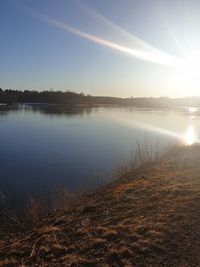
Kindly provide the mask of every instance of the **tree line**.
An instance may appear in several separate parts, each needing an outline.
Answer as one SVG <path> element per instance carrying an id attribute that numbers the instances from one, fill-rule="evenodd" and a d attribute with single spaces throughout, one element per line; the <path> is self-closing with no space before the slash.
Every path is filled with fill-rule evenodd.
<path id="1" fill-rule="evenodd" d="M 83 93 L 76 93 L 72 91 L 47 91 L 39 91 L 23 90 L 25 91 L 10 89 L 6 89 L 4 90 L 0 88 L 0 103 L 10 104 L 23 103 L 37 103 L 58 104 L 75 105 L 80 104 L 95 105 L 121 105 L 138 107 L 147 108 L 152 108 L 156 107 L 161 108 L 176 107 L 189 106 L 193 106 L 200 107 L 200 97 L 171 98 L 167 97 L 135 97 L 125 98 L 102 96 L 96 96 L 86 95 Z"/>
<path id="2" fill-rule="evenodd" d="M 61 91 L 34 91 L 24 90 L 24 91 L 9 89 L 5 89 L 7 90 L 0 89 L 0 103 L 12 104 L 13 103 L 54 103 L 65 104 L 72 103 L 70 104 L 82 103 L 86 102 L 86 99 L 90 98 L 90 96 L 86 96 L 82 93 L 77 93 L 70 91 L 63 92 Z"/>

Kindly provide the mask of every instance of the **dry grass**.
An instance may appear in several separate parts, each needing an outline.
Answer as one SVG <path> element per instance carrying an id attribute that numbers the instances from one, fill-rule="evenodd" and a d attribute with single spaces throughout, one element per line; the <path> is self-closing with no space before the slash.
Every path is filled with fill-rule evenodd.
<path id="1" fill-rule="evenodd" d="M 4 240 L 0 240 L 0 266 L 140 266 L 200 266 L 200 211 L 199 207 L 200 199 L 200 147 L 194 146 L 176 149 L 160 159 L 155 165 L 149 165 L 144 169 L 139 168 L 135 173 L 127 172 L 125 180 L 119 180 L 99 190 L 72 209 L 48 220 L 30 231 L 20 235 L 7 236 Z"/>

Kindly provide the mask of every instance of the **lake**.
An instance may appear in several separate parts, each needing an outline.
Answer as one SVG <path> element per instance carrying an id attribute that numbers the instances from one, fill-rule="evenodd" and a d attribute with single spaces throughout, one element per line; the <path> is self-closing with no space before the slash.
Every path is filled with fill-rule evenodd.
<path id="1" fill-rule="evenodd" d="M 197 140 L 200 126 L 200 110 L 196 108 L 180 108 L 165 110 L 139 109 L 131 107 L 83 107 L 69 108 L 59 105 L 35 105 L 28 104 L 19 106 L 0 106 L 0 185 L 1 195 L 5 194 L 14 199 L 24 196 L 43 194 L 65 187 L 71 190 L 90 185 L 94 187 L 109 181 L 114 177 L 117 164 L 120 162 L 127 162 L 134 151 L 138 142 L 142 142 L 147 135 L 151 142 L 159 142 L 163 144 L 172 138 L 182 140 L 186 145 L 190 145 Z"/>

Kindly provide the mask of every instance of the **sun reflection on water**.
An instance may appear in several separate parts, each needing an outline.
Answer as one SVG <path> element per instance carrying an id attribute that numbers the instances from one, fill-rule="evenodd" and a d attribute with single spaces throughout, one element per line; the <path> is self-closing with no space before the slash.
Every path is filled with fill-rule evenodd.
<path id="1" fill-rule="evenodd" d="M 189 126 L 185 134 L 184 138 L 185 144 L 190 146 L 191 145 L 195 142 L 195 133 L 194 128 L 191 124 L 191 126 Z"/>
<path id="2" fill-rule="evenodd" d="M 194 107 L 189 107 L 188 109 L 189 113 L 194 113 L 198 111 L 198 108 Z"/>

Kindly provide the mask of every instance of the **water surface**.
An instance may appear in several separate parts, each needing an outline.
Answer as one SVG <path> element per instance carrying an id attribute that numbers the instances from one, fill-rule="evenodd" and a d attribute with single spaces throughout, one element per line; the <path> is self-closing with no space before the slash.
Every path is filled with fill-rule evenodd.
<path id="1" fill-rule="evenodd" d="M 117 162 L 126 162 L 134 151 L 138 142 L 142 141 L 147 134 L 150 142 L 164 142 L 170 138 L 181 139 L 185 144 L 189 145 L 198 140 L 198 136 L 200 123 L 199 114 L 200 110 L 193 108 L 179 108 L 171 110 L 162 110 L 140 109 L 124 107 L 87 107 L 67 108 L 63 106 L 55 105 L 24 105 L 14 107 L 0 106 L 0 190 L 13 196 L 40 194 L 64 187 L 74 190 L 78 187 L 90 184 L 94 186 L 101 181 L 102 183 L 110 181 L 113 175 Z"/>

